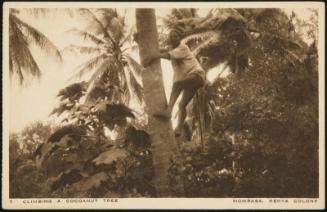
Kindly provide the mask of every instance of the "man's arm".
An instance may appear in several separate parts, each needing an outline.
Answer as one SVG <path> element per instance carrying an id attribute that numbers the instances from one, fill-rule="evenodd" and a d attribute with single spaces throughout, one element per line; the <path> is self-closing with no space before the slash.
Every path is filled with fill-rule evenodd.
<path id="1" fill-rule="evenodd" d="M 163 51 L 165 52 L 161 52 L 155 55 L 149 56 L 151 57 L 146 58 L 142 61 L 142 65 L 145 67 L 150 65 L 154 60 L 159 59 L 170 59 L 170 55 L 169 55 L 168 51 Z"/>
<path id="2" fill-rule="evenodd" d="M 178 60 L 182 59 L 186 57 L 190 54 L 190 52 L 189 48 L 185 45 L 179 45 L 178 47 L 172 50 L 168 51 L 161 52 L 155 55 L 150 56 L 150 57 L 145 59 L 142 63 L 142 64 L 145 68 L 147 66 L 156 59 L 162 59 L 160 58 L 167 59 L 173 59 Z"/>

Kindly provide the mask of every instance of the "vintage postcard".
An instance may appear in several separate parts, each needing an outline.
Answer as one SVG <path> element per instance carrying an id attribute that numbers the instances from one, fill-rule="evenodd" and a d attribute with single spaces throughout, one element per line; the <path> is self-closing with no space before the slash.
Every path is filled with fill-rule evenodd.
<path id="1" fill-rule="evenodd" d="M 89 2 L 4 2 L 3 7 L 2 73 L 3 93 L 2 204 L 4 209 L 325 209 L 325 203 L 325 89 L 325 33 L 325 5 L 321 2 Z"/>

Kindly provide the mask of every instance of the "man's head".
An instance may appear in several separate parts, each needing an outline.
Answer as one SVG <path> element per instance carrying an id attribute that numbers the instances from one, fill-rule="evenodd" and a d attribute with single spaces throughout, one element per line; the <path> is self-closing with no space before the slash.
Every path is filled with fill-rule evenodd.
<path id="1" fill-rule="evenodd" d="M 178 46 L 180 42 L 183 37 L 182 34 L 183 34 L 181 31 L 177 30 L 172 30 L 171 32 L 170 30 L 169 36 L 169 40 L 172 46 L 174 47 Z"/>

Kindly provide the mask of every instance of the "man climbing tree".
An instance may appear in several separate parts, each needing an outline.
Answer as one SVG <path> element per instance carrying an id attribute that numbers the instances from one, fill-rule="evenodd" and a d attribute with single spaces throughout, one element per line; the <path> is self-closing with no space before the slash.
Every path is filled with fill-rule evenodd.
<path id="1" fill-rule="evenodd" d="M 197 90 L 203 86 L 205 82 L 205 72 L 189 48 L 185 43 L 181 41 L 182 37 L 182 32 L 176 30 L 172 30 L 169 35 L 169 39 L 171 46 L 172 50 L 166 52 L 162 52 L 156 55 L 153 55 L 147 58 L 143 62 L 144 66 L 146 66 L 156 59 L 160 58 L 169 59 L 171 60 L 174 72 L 173 87 L 168 106 L 165 110 L 154 113 L 155 116 L 170 119 L 173 107 L 181 92 L 183 92 L 181 102 L 180 100 L 179 106 L 178 123 L 174 133 L 176 137 L 180 136 L 181 131 L 186 117 L 186 108 L 189 102 L 191 101 Z"/>

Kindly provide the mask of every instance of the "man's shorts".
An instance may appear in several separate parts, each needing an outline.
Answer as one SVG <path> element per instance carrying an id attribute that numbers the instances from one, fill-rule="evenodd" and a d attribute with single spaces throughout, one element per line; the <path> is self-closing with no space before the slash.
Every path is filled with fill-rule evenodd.
<path id="1" fill-rule="evenodd" d="M 205 83 L 202 77 L 197 74 L 193 73 L 189 74 L 183 79 L 185 80 L 178 81 L 173 84 L 175 84 L 184 87 L 182 88 L 197 89 L 203 86 Z"/>

